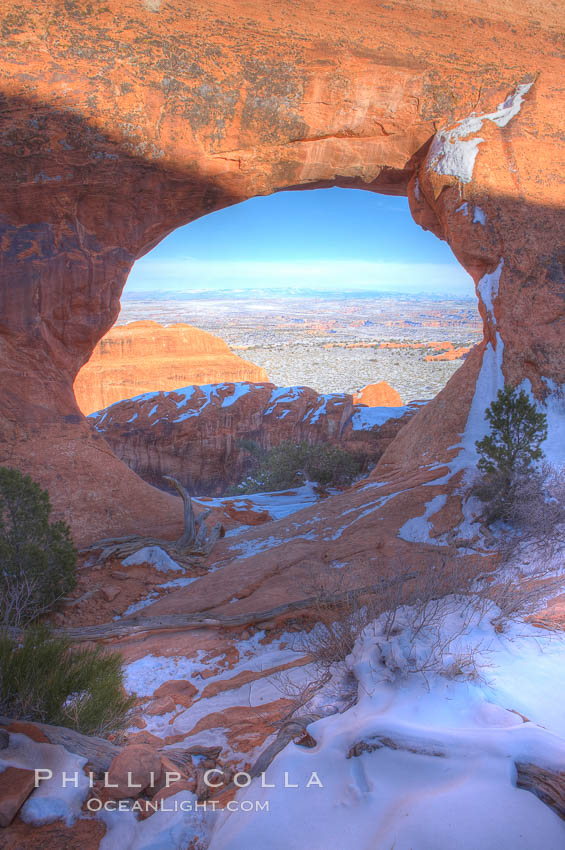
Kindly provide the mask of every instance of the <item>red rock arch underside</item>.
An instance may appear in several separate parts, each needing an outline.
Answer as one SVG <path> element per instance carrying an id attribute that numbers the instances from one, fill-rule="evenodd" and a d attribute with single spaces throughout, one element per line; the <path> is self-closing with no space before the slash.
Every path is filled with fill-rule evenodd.
<path id="1" fill-rule="evenodd" d="M 72 381 L 98 341 L 117 319 L 120 294 L 133 262 L 175 228 L 209 212 L 250 197 L 292 187 L 345 186 L 408 196 L 415 221 L 445 239 L 476 282 L 486 339 L 434 401 L 406 426 L 381 460 L 379 474 L 409 479 L 414 468 L 448 461 L 466 424 L 481 363 L 488 354 L 513 383 L 528 378 L 540 398 L 549 381 L 565 380 L 563 203 L 565 184 L 562 6 L 557 2 L 491 2 L 488 13 L 471 0 L 377 4 L 359 0 L 261 4 L 247 0 L 109 0 L 104 4 L 24 1 L 0 13 L 1 54 L 0 265 L 0 463 L 21 467 L 49 487 L 58 512 L 70 519 L 79 540 L 148 528 L 171 534 L 181 518 L 177 500 L 148 486 L 114 457 L 102 439 L 93 435 L 73 400 Z"/>

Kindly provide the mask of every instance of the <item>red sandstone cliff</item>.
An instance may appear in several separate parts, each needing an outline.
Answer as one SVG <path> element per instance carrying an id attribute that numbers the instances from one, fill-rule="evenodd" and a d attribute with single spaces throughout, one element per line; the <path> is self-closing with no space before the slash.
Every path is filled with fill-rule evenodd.
<path id="1" fill-rule="evenodd" d="M 87 364 L 81 369 L 74 383 L 75 396 L 82 412 L 86 415 L 120 401 L 146 392 L 165 391 L 189 384 L 205 384 L 226 381 L 244 381 L 259 382 L 269 380 L 264 370 L 232 353 L 226 342 L 210 333 L 187 324 L 179 323 L 165 327 L 154 321 L 138 321 L 113 328 L 100 340 Z"/>
<path id="2" fill-rule="evenodd" d="M 362 404 L 371 407 L 397 407 L 402 405 L 402 400 L 399 393 L 385 381 L 381 381 L 366 386 L 353 395 L 353 399 L 356 404 Z"/>
<path id="3" fill-rule="evenodd" d="M 70 520 L 78 540 L 181 521 L 181 505 L 137 479 L 94 436 L 75 405 L 72 380 L 117 318 L 121 290 L 133 263 L 173 229 L 230 204 L 291 187 L 347 186 L 408 196 L 415 221 L 448 242 L 458 260 L 476 280 L 485 344 L 465 361 L 450 392 L 457 409 L 444 415 L 444 394 L 400 441 L 395 453 L 399 473 L 408 476 L 423 463 L 443 461 L 467 425 L 475 378 L 497 350 L 504 379 L 516 385 L 527 378 L 539 399 L 565 379 L 562 228 L 565 169 L 563 55 L 558 46 L 563 28 L 563 3 L 497 0 L 479 10 L 473 0 L 369 3 L 363 1 L 309 3 L 253 3 L 108 0 L 103 4 L 22 1 L 1 14 L 2 113 L 0 204 L 2 235 L 0 302 L 0 461 L 24 469 L 49 488 L 57 515 Z"/>
<path id="4" fill-rule="evenodd" d="M 224 383 L 213 385 L 187 387 L 170 392 L 157 392 L 134 399 L 125 400 L 89 417 L 95 432 L 103 436 L 117 455 L 149 483 L 160 485 L 164 475 L 174 475 L 194 493 L 213 495 L 221 494 L 228 485 L 240 482 L 249 468 L 249 453 L 238 444 L 241 439 L 252 440 L 264 448 L 269 448 L 286 440 L 335 443 L 376 460 L 417 408 L 391 408 L 389 412 L 353 404 L 352 396 L 347 394 L 320 395 L 309 387 L 278 388 L 272 384 Z"/>

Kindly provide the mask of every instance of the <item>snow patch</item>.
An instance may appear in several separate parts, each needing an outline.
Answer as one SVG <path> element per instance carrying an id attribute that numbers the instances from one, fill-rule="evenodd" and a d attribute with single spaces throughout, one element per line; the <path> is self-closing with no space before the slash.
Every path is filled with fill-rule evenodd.
<path id="1" fill-rule="evenodd" d="M 182 791 L 166 799 L 164 809 L 157 811 L 144 820 L 138 820 L 135 812 L 127 811 L 101 811 L 97 817 L 106 824 L 106 832 L 99 846 L 100 850 L 177 850 L 181 850 L 190 846 L 207 846 L 209 832 L 214 816 L 211 810 L 204 812 L 196 807 L 197 797 L 190 791 Z"/>
<path id="2" fill-rule="evenodd" d="M 547 416 L 548 435 L 545 441 L 540 445 L 548 463 L 557 469 L 565 466 L 565 385 L 560 385 L 550 379 L 542 378 L 548 390 L 548 394 L 543 402 L 534 397 L 529 379 L 525 379 L 518 388 L 524 390 L 528 395 L 531 401 L 535 403 L 538 410 Z"/>
<path id="3" fill-rule="evenodd" d="M 161 572 L 178 571 L 184 569 L 177 563 L 159 546 L 150 546 L 143 548 L 126 558 L 122 563 L 125 566 L 131 566 L 143 564 L 149 564 Z"/>
<path id="4" fill-rule="evenodd" d="M 269 405 L 265 410 L 263 415 L 266 416 L 271 414 L 279 403 L 288 403 L 299 399 L 303 391 L 303 387 L 278 387 L 272 390 Z"/>
<path id="5" fill-rule="evenodd" d="M 480 296 L 487 310 L 488 315 L 493 323 L 495 322 L 494 311 L 494 301 L 498 296 L 500 278 L 505 259 L 501 258 L 498 267 L 491 273 L 485 274 L 480 280 L 477 287 Z"/>
<path id="6" fill-rule="evenodd" d="M 327 406 L 330 401 L 340 399 L 343 404 L 343 394 L 339 393 L 331 393 L 320 396 L 321 402 L 317 408 L 308 412 L 302 421 L 307 421 L 309 418 L 310 424 L 316 423 L 327 410 Z"/>
<path id="7" fill-rule="evenodd" d="M 504 346 L 500 336 L 497 332 L 495 349 L 489 341 L 484 351 L 482 363 L 464 432 L 458 446 L 460 450 L 457 456 L 448 463 L 452 475 L 463 469 L 469 470 L 475 468 L 478 460 L 475 442 L 482 439 L 489 430 L 488 422 L 485 417 L 485 411 L 497 395 L 498 391 L 504 388 L 504 377 L 502 371 L 502 363 Z"/>
<path id="8" fill-rule="evenodd" d="M 398 536 L 402 539 L 411 542 L 434 542 L 430 537 L 430 533 L 432 525 L 428 519 L 446 505 L 447 497 L 444 493 L 437 496 L 425 504 L 425 513 L 421 516 L 412 518 L 405 522 L 398 532 Z"/>
<path id="9" fill-rule="evenodd" d="M 152 696 L 155 690 L 168 680 L 190 679 L 194 673 L 206 668 L 200 659 L 205 656 L 204 650 L 199 650 L 193 658 L 188 658 L 181 656 L 155 656 L 150 654 L 128 664 L 123 667 L 125 689 L 130 693 L 136 693 L 139 697 Z"/>
<path id="10" fill-rule="evenodd" d="M 481 130 L 485 120 L 493 122 L 500 128 L 505 127 L 513 117 L 519 113 L 525 95 L 531 87 L 532 83 L 519 85 L 514 93 L 507 98 L 494 112 L 477 116 L 473 113 L 450 129 L 438 131 L 434 137 L 430 150 L 428 167 L 439 174 L 453 176 L 465 183 L 471 182 L 479 146 L 485 139 L 475 135 Z"/>
<path id="11" fill-rule="evenodd" d="M 37 743 L 23 734 L 10 733 L 9 747 L 0 751 L 0 772 L 10 766 L 28 769 L 49 769 L 54 773 L 52 778 L 41 782 L 24 804 L 20 812 L 20 816 L 24 822 L 38 826 L 62 819 L 68 827 L 81 815 L 81 807 L 89 789 L 88 779 L 82 770 L 88 760 L 68 752 L 63 746 L 44 743 Z M 70 778 L 69 782 L 63 787 L 63 773 Z M 74 780 L 76 774 L 76 784 Z"/>
<path id="12" fill-rule="evenodd" d="M 246 540 L 229 547 L 229 551 L 238 553 L 236 559 L 241 559 L 251 557 L 260 553 L 278 547 L 287 541 L 269 535 L 269 538 L 252 540 Z"/>
<path id="13" fill-rule="evenodd" d="M 141 600 L 132 604 L 120 615 L 115 615 L 114 620 L 118 620 L 124 617 L 126 617 L 150 605 L 158 599 L 159 599 L 159 594 L 153 591 L 148 596 Z"/>
<path id="14" fill-rule="evenodd" d="M 366 407 L 358 406 L 350 419 L 353 431 L 362 431 L 371 430 L 376 427 L 380 427 L 386 422 L 391 419 L 397 419 L 403 416 L 408 412 L 410 408 L 406 406 L 396 407 Z"/>
<path id="15" fill-rule="evenodd" d="M 225 397 L 222 402 L 222 408 L 226 408 L 232 405 L 240 398 L 249 393 L 251 389 L 251 385 L 247 383 L 235 383 L 233 393 Z"/>

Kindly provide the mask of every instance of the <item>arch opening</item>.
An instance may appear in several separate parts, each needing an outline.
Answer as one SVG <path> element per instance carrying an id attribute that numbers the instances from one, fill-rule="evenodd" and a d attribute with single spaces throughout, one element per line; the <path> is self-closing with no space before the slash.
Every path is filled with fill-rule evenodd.
<path id="1" fill-rule="evenodd" d="M 177 474 L 194 491 L 218 495 L 234 479 L 217 468 L 232 466 L 238 441 L 262 427 L 261 440 L 269 446 L 285 439 L 337 440 L 331 429 L 342 433 L 355 408 L 345 418 L 323 408 L 314 421 L 330 418 L 326 428 L 274 428 L 267 422 L 272 407 L 261 385 L 272 384 L 279 388 L 306 387 L 313 395 L 310 403 L 321 408 L 324 399 L 342 397 L 351 405 L 392 409 L 400 417 L 413 401 L 427 401 L 437 395 L 481 338 L 482 327 L 472 280 L 453 256 L 448 246 L 413 222 L 406 198 L 338 188 L 283 192 L 224 208 L 176 230 L 135 264 L 126 285 L 117 324 L 101 341 L 74 384 L 78 402 L 119 456 L 148 481 L 159 486 L 163 474 Z M 197 424 L 199 403 L 190 416 L 173 416 L 167 408 L 165 394 L 193 386 L 241 385 L 236 394 L 249 394 L 245 407 L 220 397 L 206 404 L 205 422 Z M 183 438 L 194 454 L 214 453 L 215 466 L 200 464 L 198 474 L 183 475 L 179 458 Z M 383 441 L 370 459 L 382 455 Z M 213 440 L 203 438 L 202 431 L 213 432 Z M 229 422 L 221 408 L 230 405 Z"/>

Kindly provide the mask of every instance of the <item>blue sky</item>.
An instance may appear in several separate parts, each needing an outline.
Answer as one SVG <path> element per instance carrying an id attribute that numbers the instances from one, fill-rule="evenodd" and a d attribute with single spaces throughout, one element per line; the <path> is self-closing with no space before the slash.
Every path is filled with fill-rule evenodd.
<path id="1" fill-rule="evenodd" d="M 258 197 L 211 214 L 175 231 L 135 264 L 126 286 L 127 292 L 298 287 L 329 291 L 362 290 L 450 293 L 455 296 L 474 295 L 473 281 L 455 259 L 449 247 L 432 234 L 421 229 L 412 219 L 406 198 L 386 196 L 359 190 L 327 189 L 321 190 L 282 192 L 266 197 Z"/>

